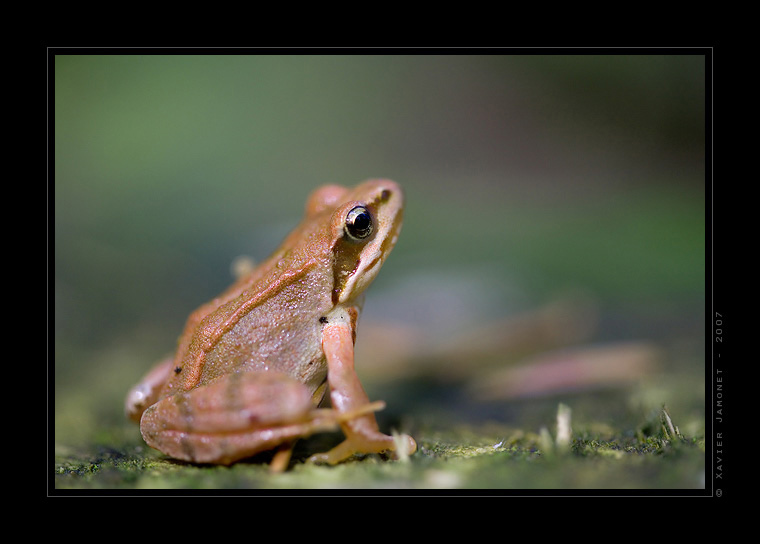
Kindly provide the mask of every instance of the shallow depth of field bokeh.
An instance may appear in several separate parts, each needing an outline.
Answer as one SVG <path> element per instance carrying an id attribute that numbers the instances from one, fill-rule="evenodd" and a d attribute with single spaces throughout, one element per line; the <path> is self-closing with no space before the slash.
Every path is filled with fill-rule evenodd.
<path id="1" fill-rule="evenodd" d="M 665 406 L 685 436 L 705 435 L 705 56 L 684 51 L 683 55 L 207 55 L 75 54 L 54 56 L 54 177 L 50 193 L 54 227 L 53 360 L 51 364 L 53 450 L 61 458 L 86 457 L 105 447 L 133 451 L 141 442 L 137 428 L 123 420 L 122 403 L 127 389 L 158 359 L 173 349 L 188 313 L 230 284 L 232 262 L 240 255 L 262 260 L 298 221 L 309 191 L 324 183 L 354 184 L 372 177 L 391 177 L 405 188 L 407 203 L 401 240 L 368 294 L 357 340 L 357 369 L 371 398 L 387 401 L 380 425 L 429 435 L 496 424 L 535 433 L 554 422 L 558 403 L 571 407 L 574 429 L 633 429 Z M 671 484 L 679 488 L 704 486 L 696 471 Z M 638 481 L 640 488 L 670 486 L 654 479 Z M 578 482 L 556 481 L 556 486 L 583 486 Z M 482 474 L 472 485 L 489 486 Z"/>

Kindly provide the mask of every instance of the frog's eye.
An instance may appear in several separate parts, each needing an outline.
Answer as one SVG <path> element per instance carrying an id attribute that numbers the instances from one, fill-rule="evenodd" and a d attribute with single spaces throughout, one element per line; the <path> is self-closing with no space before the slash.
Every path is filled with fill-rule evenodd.
<path id="1" fill-rule="evenodd" d="M 357 240 L 361 240 L 370 236 L 373 230 L 372 218 L 367 208 L 360 206 L 356 206 L 349 211 L 346 217 L 344 228 L 347 235 L 351 238 Z"/>

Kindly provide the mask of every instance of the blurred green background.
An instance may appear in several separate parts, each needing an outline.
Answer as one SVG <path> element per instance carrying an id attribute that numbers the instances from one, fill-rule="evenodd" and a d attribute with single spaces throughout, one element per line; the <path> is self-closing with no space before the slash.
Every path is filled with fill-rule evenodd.
<path id="1" fill-rule="evenodd" d="M 56 453 L 78 451 L 113 440 L 115 431 L 140 441 L 137 429 L 122 419 L 122 401 L 127 389 L 157 360 L 172 349 L 189 312 L 231 283 L 230 263 L 240 254 L 263 260 L 300 218 L 308 192 L 324 183 L 354 184 L 371 177 L 391 177 L 405 188 L 407 199 L 404 228 L 396 249 L 370 291 L 357 341 L 381 362 L 363 377 L 371 397 L 388 400 L 387 417 L 440 429 L 454 421 L 477 422 L 495 419 L 531 429 L 555 412 L 557 398 L 574 405 L 574 417 L 591 422 L 609 419 L 621 405 L 630 407 L 631 387 L 652 406 L 665 402 L 698 433 L 704 425 L 705 250 L 705 55 L 133 55 L 62 54 L 54 56 L 54 180 L 51 195 L 54 217 L 54 433 Z M 604 394 L 604 407 L 575 392 L 536 395 L 537 400 L 485 400 L 463 393 L 464 386 L 486 375 L 476 357 L 460 356 L 450 380 L 436 378 L 435 363 L 414 367 L 420 349 L 441 347 L 441 338 L 526 315 L 569 296 L 594 310 L 585 336 L 568 339 L 569 345 L 644 342 L 666 352 L 655 367 L 638 367 L 623 398 L 617 383 L 573 388 Z M 362 345 L 364 327 L 383 322 L 415 333 L 415 357 L 382 371 L 382 344 Z M 512 358 L 506 346 L 490 356 L 489 372 Z M 541 353 L 540 340 L 530 351 Z"/>

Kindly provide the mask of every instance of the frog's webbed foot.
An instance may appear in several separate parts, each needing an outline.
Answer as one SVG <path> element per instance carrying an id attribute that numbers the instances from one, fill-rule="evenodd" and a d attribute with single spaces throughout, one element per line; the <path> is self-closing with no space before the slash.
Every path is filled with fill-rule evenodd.
<path id="1" fill-rule="evenodd" d="M 366 415 L 384 407 L 383 401 L 377 401 L 366 405 L 350 412 L 343 413 L 338 416 L 346 439 L 329 451 L 313 455 L 309 458 L 309 462 L 335 464 L 347 459 L 356 454 L 378 454 L 392 452 L 396 458 L 410 455 L 416 451 L 416 442 L 412 437 L 404 434 L 393 436 L 386 435 L 377 430 L 373 414 L 369 416 Z"/>
<path id="2" fill-rule="evenodd" d="M 330 450 L 310 457 L 308 461 L 318 463 L 336 464 L 347 459 L 356 454 L 385 453 L 393 452 L 396 458 L 410 455 L 416 451 L 416 442 L 411 436 L 402 434 L 395 437 L 378 433 L 371 436 L 355 435 L 351 436 Z"/>

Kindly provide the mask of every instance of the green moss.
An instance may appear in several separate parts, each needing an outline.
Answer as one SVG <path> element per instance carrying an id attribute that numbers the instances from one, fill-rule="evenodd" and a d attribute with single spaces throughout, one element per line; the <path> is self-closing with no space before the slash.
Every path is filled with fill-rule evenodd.
<path id="1" fill-rule="evenodd" d="M 377 455 L 362 456 L 336 466 L 319 466 L 304 462 L 305 454 L 295 459 L 287 473 L 271 474 L 264 458 L 238 463 L 230 467 L 200 466 L 173 461 L 140 444 L 136 436 L 129 435 L 120 446 L 93 445 L 91 450 L 60 450 L 55 461 L 54 476 L 55 488 L 61 492 L 80 489 L 159 490 L 195 490 L 199 492 L 222 489 L 257 489 L 277 493 L 294 493 L 309 489 L 351 490 L 360 489 L 432 490 L 443 489 L 484 489 L 511 492 L 528 489 L 694 489 L 704 485 L 705 437 L 686 437 L 666 438 L 660 430 L 646 435 L 642 429 L 658 429 L 648 421 L 637 429 L 613 429 L 599 425 L 577 426 L 568 449 L 562 450 L 551 443 L 556 439 L 550 431 L 532 432 L 491 424 L 480 426 L 456 426 L 446 430 L 420 430 L 417 434 L 418 452 L 405 461 L 392 461 Z"/>

